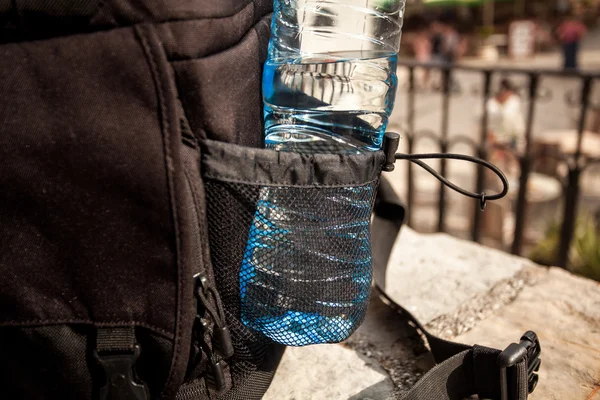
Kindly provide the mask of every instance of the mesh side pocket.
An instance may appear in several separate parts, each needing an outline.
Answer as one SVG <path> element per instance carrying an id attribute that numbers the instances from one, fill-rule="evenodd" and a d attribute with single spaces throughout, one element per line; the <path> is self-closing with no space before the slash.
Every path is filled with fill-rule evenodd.
<path id="1" fill-rule="evenodd" d="M 248 344 L 262 337 L 287 345 L 300 346 L 311 344 L 339 342 L 347 338 L 363 321 L 368 304 L 372 275 L 370 236 L 370 219 L 377 186 L 381 156 L 324 156 L 304 158 L 299 155 L 282 155 L 265 149 L 238 159 L 234 162 L 243 166 L 238 172 L 237 167 L 228 166 L 226 175 L 210 166 L 204 176 L 207 192 L 210 248 L 220 293 L 231 314 L 235 326 L 242 322 L 242 336 L 248 338 Z M 245 346 L 244 353 L 252 355 L 252 346 Z M 254 171 L 251 180 L 244 168 Z M 345 157 L 357 157 L 349 162 Z M 224 159 L 220 165 L 234 159 Z"/>
<path id="2" fill-rule="evenodd" d="M 206 180 L 205 185 L 207 197 L 207 215 L 211 256 L 218 291 L 225 307 L 226 320 L 230 330 L 235 353 L 234 357 L 228 361 L 234 381 L 234 386 L 239 385 L 258 368 L 265 358 L 271 342 L 267 337 L 246 327 L 240 319 L 239 271 L 243 258 L 245 243 L 247 239 L 247 233 L 252 221 L 253 207 L 252 202 L 242 202 L 238 200 L 239 196 L 226 186 L 212 180 Z M 254 192 L 250 186 L 243 197 L 252 198 Z"/>

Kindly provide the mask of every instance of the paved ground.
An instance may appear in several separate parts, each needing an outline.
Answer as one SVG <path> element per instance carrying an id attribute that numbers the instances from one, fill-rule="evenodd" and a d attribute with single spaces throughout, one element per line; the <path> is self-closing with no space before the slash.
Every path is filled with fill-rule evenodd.
<path id="1" fill-rule="evenodd" d="M 537 332 L 543 345 L 543 365 L 540 375 L 541 383 L 531 399 L 558 400 L 578 399 L 585 400 L 600 400 L 600 287 L 598 283 L 575 277 L 559 269 L 552 269 L 539 276 L 534 284 L 524 290 L 513 303 L 501 309 L 494 315 L 478 324 L 470 331 L 455 338 L 459 341 L 470 344 L 476 343 L 492 347 L 501 346 L 511 340 L 520 332 L 530 329 Z"/>

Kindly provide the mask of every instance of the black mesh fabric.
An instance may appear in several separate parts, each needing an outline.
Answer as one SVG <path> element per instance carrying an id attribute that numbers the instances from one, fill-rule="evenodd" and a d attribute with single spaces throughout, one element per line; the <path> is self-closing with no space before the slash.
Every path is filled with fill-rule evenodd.
<path id="1" fill-rule="evenodd" d="M 266 186 L 214 181 L 209 184 L 209 196 L 219 193 L 214 199 L 210 217 L 220 221 L 229 213 L 232 201 L 245 209 L 246 217 L 239 221 L 231 221 L 239 235 L 238 253 L 244 245 L 242 260 L 230 274 L 239 278 L 239 284 L 234 287 L 239 289 L 240 312 L 244 324 L 282 344 L 296 346 L 320 343 L 338 342 L 346 339 L 363 320 L 368 302 L 372 274 L 369 225 L 376 183 L 372 182 L 361 186 L 339 187 L 304 187 Z M 215 240 L 228 241 L 226 236 Z M 218 259 L 219 253 L 213 253 Z"/>
<path id="2" fill-rule="evenodd" d="M 235 352 L 234 357 L 228 361 L 235 387 L 244 380 L 247 375 L 253 372 L 262 361 L 271 342 L 269 339 L 252 331 L 243 325 L 240 319 L 239 281 L 238 272 L 242 261 L 245 242 L 253 213 L 251 204 L 241 204 L 221 185 L 214 185 L 209 180 L 206 184 L 207 201 L 207 210 L 209 229 L 209 240 L 214 271 L 219 293 L 223 302 L 228 326 L 230 330 Z M 246 232 L 245 238 L 242 232 Z"/>
<path id="3" fill-rule="evenodd" d="M 260 375 L 265 382 L 256 392 L 264 392 L 275 368 L 269 365 L 269 359 L 277 347 L 277 342 L 292 345 L 342 340 L 360 324 L 366 311 L 371 281 L 370 217 L 378 179 L 384 157 L 382 152 L 356 155 L 313 155 L 277 152 L 205 140 L 202 144 L 202 173 L 206 189 L 209 244 L 217 288 L 224 304 L 227 322 L 231 331 L 235 353 L 228 361 L 235 391 L 238 387 L 240 396 L 248 396 L 246 389 Z"/>
<path id="4" fill-rule="evenodd" d="M 257 370 L 248 375 L 247 375 L 245 384 L 237 387 L 232 390 L 219 400 L 261 400 L 272 382 L 275 371 L 265 371 Z"/>
<path id="5" fill-rule="evenodd" d="M 236 306 L 230 309 L 231 326 L 237 331 L 252 328 L 244 336 L 252 342 L 256 339 L 252 331 L 260 332 L 276 342 L 294 346 L 342 341 L 350 335 L 363 320 L 368 302 L 371 280 L 370 217 L 376 190 L 377 179 L 361 185 L 288 185 L 269 186 L 264 184 L 207 179 L 208 211 L 211 251 L 220 292 L 227 304 Z M 243 346 L 240 354 L 257 352 Z"/>

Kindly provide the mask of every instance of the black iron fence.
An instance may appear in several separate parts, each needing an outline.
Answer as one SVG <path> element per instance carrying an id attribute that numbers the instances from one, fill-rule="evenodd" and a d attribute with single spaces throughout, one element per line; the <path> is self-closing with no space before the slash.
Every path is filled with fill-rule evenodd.
<path id="1" fill-rule="evenodd" d="M 600 73 L 583 73 L 575 71 L 537 70 L 506 68 L 483 68 L 464 66 L 443 67 L 432 65 L 426 65 L 408 61 L 399 63 L 399 69 L 406 68 L 408 72 L 406 111 L 406 128 L 404 134 L 408 143 L 408 153 L 412 153 L 418 141 L 425 138 L 434 141 L 441 152 L 449 152 L 452 147 L 459 142 L 469 145 L 477 156 L 487 160 L 495 145 L 491 144 L 488 137 L 489 128 L 488 102 L 493 95 L 492 82 L 498 75 L 522 75 L 526 82 L 523 88 L 527 99 L 524 147 L 519 150 L 504 148 L 513 154 L 520 167 L 519 189 L 516 197 L 514 237 L 511 248 L 512 253 L 521 254 L 524 244 L 528 184 L 535 163 L 542 158 L 552 157 L 566 166 L 566 174 L 562 177 L 563 197 L 560 242 L 556 255 L 555 265 L 568 268 L 569 250 L 574 234 L 581 188 L 582 173 L 593 164 L 600 163 L 600 158 L 591 156 L 582 147 L 587 114 L 592 110 L 597 110 L 599 106 L 592 101 L 592 89 L 595 82 L 600 81 Z M 575 129 L 577 137 L 575 150 L 568 153 L 544 154 L 533 146 L 533 124 L 541 98 L 549 96 L 552 89 L 542 88 L 539 82 L 546 77 L 573 79 L 580 81 L 578 92 L 569 92 L 565 99 L 565 108 L 569 106 L 578 111 Z M 450 106 L 456 87 L 454 75 L 460 71 L 482 75 L 482 87 L 476 91 L 483 108 L 477 140 L 464 135 L 449 135 Z M 438 89 L 441 93 L 441 122 L 439 134 L 427 131 L 419 133 L 415 128 L 415 122 L 418 115 L 416 108 L 416 97 L 420 94 L 416 79 L 416 70 L 436 70 L 440 76 Z M 408 164 L 406 199 L 409 211 L 407 224 L 413 225 L 412 211 L 415 206 L 415 186 L 414 167 Z M 446 231 L 447 208 L 447 189 L 440 184 L 438 203 L 437 230 L 441 232 Z M 483 215 L 474 202 L 470 235 L 473 241 L 481 242 Z M 480 167 L 475 175 L 477 192 L 485 191 L 485 171 Z M 440 174 L 448 178 L 448 166 L 446 160 L 441 160 Z"/>

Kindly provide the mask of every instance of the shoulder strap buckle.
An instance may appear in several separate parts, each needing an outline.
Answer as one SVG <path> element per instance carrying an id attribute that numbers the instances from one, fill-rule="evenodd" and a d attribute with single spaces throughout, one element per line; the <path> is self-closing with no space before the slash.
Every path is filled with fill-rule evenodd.
<path id="1" fill-rule="evenodd" d="M 134 352 L 129 354 L 123 353 L 119 354 L 101 355 L 96 352 L 96 358 L 104 370 L 106 375 L 106 385 L 100 389 L 99 396 L 100 400 L 106 399 L 117 400 L 145 400 L 149 399 L 148 390 L 145 384 L 136 382 L 134 371 L 135 363 L 140 353 L 139 345 L 136 345 Z"/>
<path id="2" fill-rule="evenodd" d="M 533 331 L 528 331 L 522 336 L 519 344 L 513 343 L 508 346 L 498 357 L 498 363 L 500 367 L 501 377 L 501 400 L 513 400 L 509 398 L 510 389 L 507 374 L 507 369 L 513 367 L 522 362 L 527 362 L 527 388 L 530 395 L 535 389 L 539 379 L 538 372 L 541 365 L 541 346 L 537 336 Z"/>

